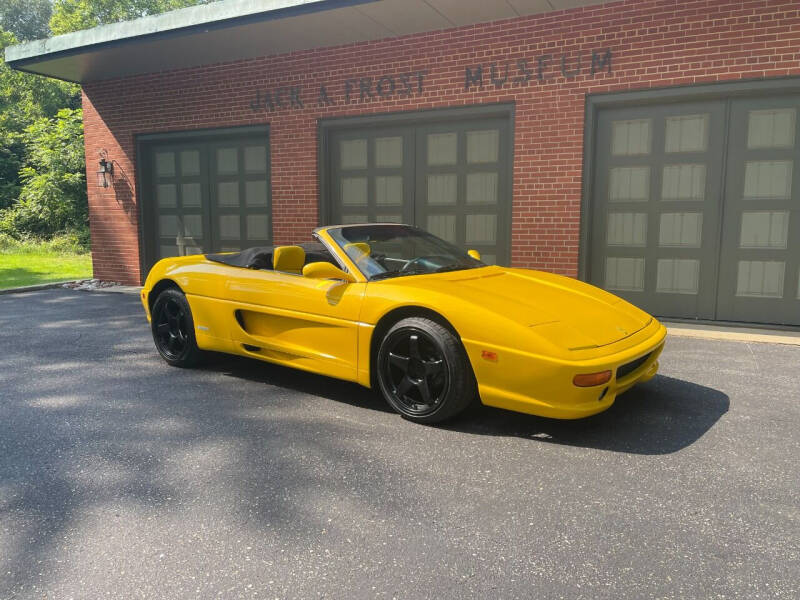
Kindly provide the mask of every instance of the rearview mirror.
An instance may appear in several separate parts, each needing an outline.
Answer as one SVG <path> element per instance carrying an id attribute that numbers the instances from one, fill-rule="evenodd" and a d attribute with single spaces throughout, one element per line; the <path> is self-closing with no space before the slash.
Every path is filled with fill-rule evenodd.
<path id="1" fill-rule="evenodd" d="M 355 278 L 350 274 L 328 262 L 313 262 L 304 266 L 302 272 L 304 277 L 319 279 L 334 279 L 343 280 L 349 282 L 354 282 Z"/>
<path id="2" fill-rule="evenodd" d="M 478 251 L 473 249 L 469 249 L 467 253 L 471 257 L 476 260 L 481 260 L 481 256 L 479 252 Z"/>

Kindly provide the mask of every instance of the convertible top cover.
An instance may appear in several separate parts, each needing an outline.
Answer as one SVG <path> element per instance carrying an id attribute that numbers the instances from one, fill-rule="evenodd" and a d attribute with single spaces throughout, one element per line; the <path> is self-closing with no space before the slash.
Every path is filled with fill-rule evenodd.
<path id="1" fill-rule="evenodd" d="M 251 248 L 235 253 L 218 253 L 205 255 L 208 260 L 242 268 L 271 270 L 273 268 L 272 257 L 273 251 L 276 246 L 261 246 Z M 330 262 L 336 264 L 326 247 L 318 242 L 307 242 L 296 244 L 306 251 L 306 265 L 310 262 Z"/>

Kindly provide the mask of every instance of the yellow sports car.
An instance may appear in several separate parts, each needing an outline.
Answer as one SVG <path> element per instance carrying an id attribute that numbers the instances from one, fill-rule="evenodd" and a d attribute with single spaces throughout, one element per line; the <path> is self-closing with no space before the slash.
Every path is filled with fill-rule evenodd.
<path id="1" fill-rule="evenodd" d="M 239 253 L 211 254 L 162 259 L 150 271 L 141 294 L 158 353 L 171 365 L 186 367 L 196 364 L 206 350 L 238 354 L 379 388 L 386 401 L 400 414 L 415 422 L 434 423 L 454 416 L 478 398 L 483 404 L 542 416 L 566 419 L 586 417 L 606 410 L 623 391 L 655 376 L 667 331 L 656 319 L 616 296 L 578 280 L 542 272 L 485 265 L 475 251 L 467 252 L 416 227 L 394 224 L 325 226 L 314 231 L 315 242 L 299 245 L 252 248 Z"/>

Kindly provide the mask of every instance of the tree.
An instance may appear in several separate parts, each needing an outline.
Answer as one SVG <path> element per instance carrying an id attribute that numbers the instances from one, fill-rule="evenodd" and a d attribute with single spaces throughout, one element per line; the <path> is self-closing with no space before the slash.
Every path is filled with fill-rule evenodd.
<path id="1" fill-rule="evenodd" d="M 150 15 L 158 14 L 175 9 L 208 3 L 212 0 L 55 0 L 50 25 L 53 34 L 60 34 Z"/>
<path id="2" fill-rule="evenodd" d="M 61 108 L 78 108 L 80 104 L 79 88 L 75 85 L 49 79 L 40 76 L 12 71 L 0 57 L 0 210 L 9 206 L 15 202 L 21 185 L 19 172 L 25 163 L 25 145 L 23 137 L 25 130 L 38 119 L 54 117 Z M 4 51 L 5 47 L 16 43 L 17 39 L 13 34 L 0 29 L 0 52 Z"/>
<path id="3" fill-rule="evenodd" d="M 30 234 L 45 236 L 67 230 L 86 230 L 87 212 L 79 86 L 11 70 L 0 56 L 0 230 L 15 236 Z M 0 0 L 0 55 L 10 45 L 27 40 L 45 37 L 51 33 L 60 34 L 206 2 L 209 0 L 57 0 L 51 5 L 50 0 Z"/>
<path id="4" fill-rule="evenodd" d="M 4 0 L 0 6 L 0 28 L 12 33 L 19 41 L 26 41 L 45 38 L 50 34 L 49 23 L 52 13 L 52 5 L 50 0 Z"/>
<path id="5" fill-rule="evenodd" d="M 54 118 L 42 117 L 26 128 L 22 137 L 26 153 L 26 165 L 20 169 L 21 188 L 18 201 L 10 208 L 3 212 L 0 222 L 0 230 L 14 235 L 25 234 L 47 236 L 66 231 L 79 231 L 86 228 L 88 215 L 86 197 L 82 111 L 74 109 L 61 109 Z"/>

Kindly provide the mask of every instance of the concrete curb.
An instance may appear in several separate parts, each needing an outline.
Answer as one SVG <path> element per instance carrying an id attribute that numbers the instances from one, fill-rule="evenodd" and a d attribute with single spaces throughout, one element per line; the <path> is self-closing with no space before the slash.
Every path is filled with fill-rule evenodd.
<path id="1" fill-rule="evenodd" d="M 55 282 L 12 288 L 0 289 L 0 295 L 22 293 L 43 290 L 60 287 L 68 283 L 73 283 L 79 280 L 66 280 L 64 281 Z"/>
<path id="2" fill-rule="evenodd" d="M 92 290 L 78 290 L 81 291 L 85 291 L 105 293 L 109 293 L 132 294 L 138 296 L 143 286 L 130 286 L 118 285 L 104 288 L 100 288 Z"/>
<path id="3" fill-rule="evenodd" d="M 669 336 L 728 341 L 764 343 L 800 346 L 800 333 L 787 331 L 750 328 L 728 327 L 705 325 L 689 325 L 665 322 Z"/>

